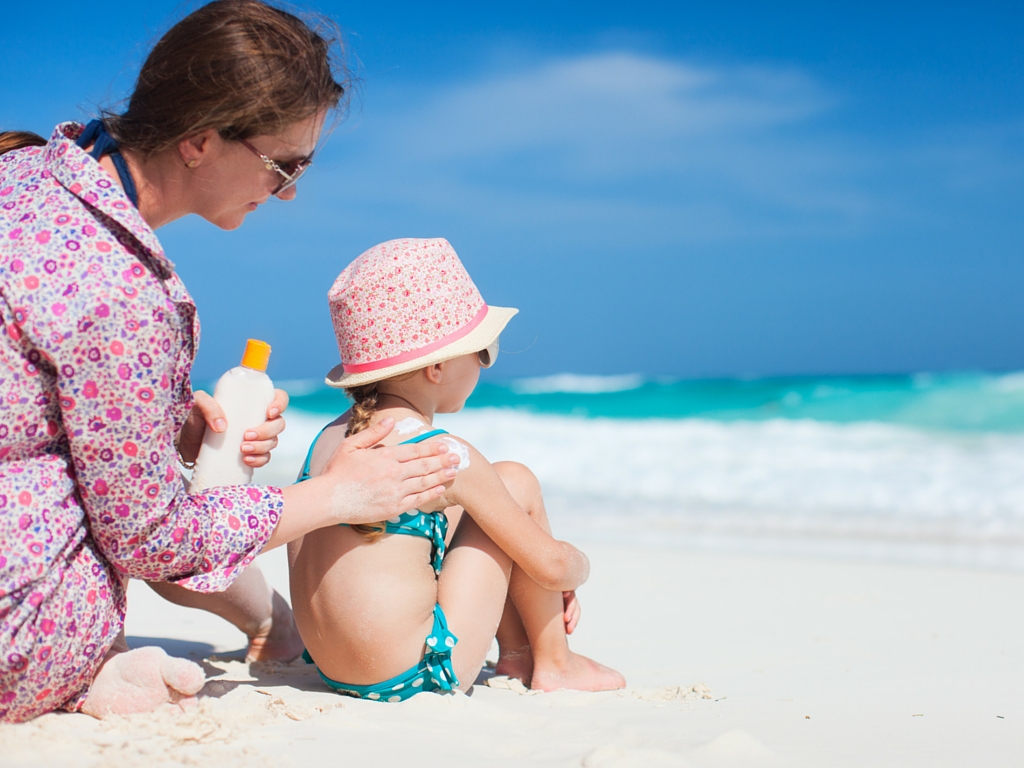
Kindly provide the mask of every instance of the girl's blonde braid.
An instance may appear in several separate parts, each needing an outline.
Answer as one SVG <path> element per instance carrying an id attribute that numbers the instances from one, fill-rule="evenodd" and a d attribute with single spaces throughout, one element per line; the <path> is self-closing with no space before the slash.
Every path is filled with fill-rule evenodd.
<path id="1" fill-rule="evenodd" d="M 379 393 L 376 382 L 369 384 L 345 389 L 346 394 L 352 399 L 353 404 L 346 432 L 346 437 L 356 434 L 368 428 L 379 400 Z M 354 524 L 349 527 L 367 538 L 371 542 L 381 537 L 386 531 L 384 522 L 369 524 Z"/>

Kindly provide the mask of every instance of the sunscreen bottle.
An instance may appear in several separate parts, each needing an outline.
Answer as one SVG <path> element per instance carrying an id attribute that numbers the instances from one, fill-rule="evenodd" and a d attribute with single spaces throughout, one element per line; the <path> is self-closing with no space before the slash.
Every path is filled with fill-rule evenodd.
<path id="1" fill-rule="evenodd" d="M 227 422 L 227 429 L 219 434 L 207 427 L 195 465 L 190 485 L 190 493 L 196 493 L 211 487 L 249 484 L 252 479 L 254 469 L 244 463 L 241 446 L 245 432 L 264 423 L 267 419 L 267 411 L 274 397 L 274 385 L 265 372 L 272 348 L 263 341 L 249 339 L 240 365 L 226 372 L 217 382 L 213 397 L 224 411 Z"/>

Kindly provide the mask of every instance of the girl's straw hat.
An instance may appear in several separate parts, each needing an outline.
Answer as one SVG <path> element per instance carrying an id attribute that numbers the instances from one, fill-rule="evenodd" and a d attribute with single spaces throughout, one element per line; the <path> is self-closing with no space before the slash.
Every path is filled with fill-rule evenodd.
<path id="1" fill-rule="evenodd" d="M 328 293 L 331 315 L 342 363 L 329 371 L 325 382 L 332 387 L 353 387 L 375 382 L 490 347 L 518 309 L 487 306 L 449 242 L 439 239 L 394 239 L 367 250 L 341 273 Z"/>

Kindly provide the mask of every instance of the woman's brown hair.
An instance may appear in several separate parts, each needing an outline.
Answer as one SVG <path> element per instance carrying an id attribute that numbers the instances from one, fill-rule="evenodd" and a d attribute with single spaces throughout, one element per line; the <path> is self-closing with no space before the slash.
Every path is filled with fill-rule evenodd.
<path id="1" fill-rule="evenodd" d="M 322 17 L 310 17 L 308 22 L 287 11 L 258 0 L 215 0 L 185 17 L 160 38 L 144 62 L 125 111 L 102 110 L 102 118 L 108 131 L 121 145 L 147 156 L 172 147 L 187 137 L 211 128 L 227 140 L 247 139 L 259 135 L 274 134 L 325 109 L 331 110 L 344 105 L 352 77 L 345 66 L 339 31 L 333 23 Z M 40 137 L 22 132 L 0 133 L 0 153 L 42 142 Z"/>
<path id="2" fill-rule="evenodd" d="M 48 142 L 40 136 L 34 133 L 26 131 L 10 131 L 6 132 L 0 132 L 0 155 L 19 149 L 32 146 L 43 146 Z"/>
<path id="3" fill-rule="evenodd" d="M 103 118 L 109 133 L 124 146 L 147 156 L 173 146 L 186 137 L 213 128 L 227 141 L 275 133 L 324 109 L 333 109 L 341 105 L 350 78 L 341 58 L 340 35 L 335 25 L 324 18 L 316 18 L 315 27 L 291 13 L 258 0 L 215 0 L 185 17 L 160 38 L 143 65 L 124 113 L 104 111 Z"/>

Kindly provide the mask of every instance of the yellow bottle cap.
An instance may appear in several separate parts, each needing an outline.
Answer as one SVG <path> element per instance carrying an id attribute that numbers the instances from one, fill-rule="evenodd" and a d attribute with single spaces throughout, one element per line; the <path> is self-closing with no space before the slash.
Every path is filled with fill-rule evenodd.
<path id="1" fill-rule="evenodd" d="M 249 339 L 241 361 L 241 366 L 254 370 L 266 372 L 271 352 L 271 346 L 265 342 L 253 339 Z"/>

